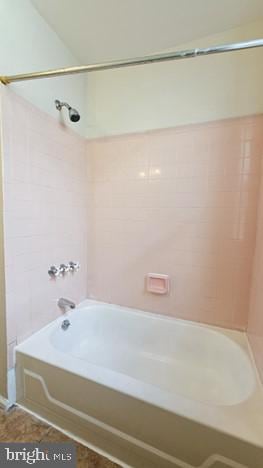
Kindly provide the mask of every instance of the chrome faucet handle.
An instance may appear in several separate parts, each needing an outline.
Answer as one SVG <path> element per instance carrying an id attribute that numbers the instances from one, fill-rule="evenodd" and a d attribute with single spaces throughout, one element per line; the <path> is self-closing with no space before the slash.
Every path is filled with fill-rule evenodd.
<path id="1" fill-rule="evenodd" d="M 70 261 L 68 264 L 69 271 L 73 272 L 78 270 L 80 267 L 80 266 L 79 262 L 76 262 Z"/>
<path id="2" fill-rule="evenodd" d="M 50 277 L 55 277 L 59 275 L 59 268 L 58 268 L 54 265 L 53 265 L 49 268 L 48 273 Z"/>
<path id="3" fill-rule="evenodd" d="M 59 269 L 59 274 L 63 275 L 69 271 L 69 266 L 64 264 L 60 264 Z"/>

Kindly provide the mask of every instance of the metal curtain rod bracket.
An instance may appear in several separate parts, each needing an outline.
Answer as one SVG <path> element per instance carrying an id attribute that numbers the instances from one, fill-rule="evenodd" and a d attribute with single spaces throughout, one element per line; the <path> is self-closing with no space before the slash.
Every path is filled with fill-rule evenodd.
<path id="1" fill-rule="evenodd" d="M 177 60 L 221 53 L 238 51 L 252 48 L 263 47 L 263 39 L 256 39 L 249 41 L 215 46 L 206 48 L 199 48 L 152 55 L 136 58 L 102 63 L 64 68 L 37 72 L 5 76 L 0 76 L 0 82 L 5 85 L 15 82 L 44 78 L 56 77 L 60 76 L 106 70 L 146 64 Z"/>
<path id="2" fill-rule="evenodd" d="M 0 76 L 0 82 L 5 85 L 9 84 L 9 82 L 6 76 Z"/>

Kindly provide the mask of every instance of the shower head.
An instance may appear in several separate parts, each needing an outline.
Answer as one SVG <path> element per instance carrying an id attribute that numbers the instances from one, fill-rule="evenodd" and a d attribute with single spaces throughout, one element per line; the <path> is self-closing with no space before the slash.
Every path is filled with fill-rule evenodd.
<path id="1" fill-rule="evenodd" d="M 76 109 L 70 108 L 69 111 L 69 117 L 72 122 L 78 122 L 80 119 L 80 115 Z"/>
<path id="2" fill-rule="evenodd" d="M 68 109 L 69 113 L 69 117 L 72 122 L 78 122 L 80 119 L 80 115 L 77 110 L 71 107 L 68 103 L 59 101 L 60 100 L 55 100 L 55 105 L 57 110 L 61 111 L 62 109 L 62 107 L 66 107 Z"/>

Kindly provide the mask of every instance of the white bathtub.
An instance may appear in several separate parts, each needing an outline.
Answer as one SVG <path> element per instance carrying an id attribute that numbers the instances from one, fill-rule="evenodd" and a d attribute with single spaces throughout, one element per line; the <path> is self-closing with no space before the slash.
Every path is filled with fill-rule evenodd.
<path id="1" fill-rule="evenodd" d="M 249 350 L 245 334 L 209 327 L 135 310 L 93 301 L 86 301 L 68 315 L 71 325 L 65 332 L 61 327 L 62 317 L 49 325 L 17 347 L 18 402 L 23 406 L 76 435 L 89 444 L 130 466 L 147 468 L 155 467 L 202 467 L 263 468 L 263 398 L 262 389 Z"/>

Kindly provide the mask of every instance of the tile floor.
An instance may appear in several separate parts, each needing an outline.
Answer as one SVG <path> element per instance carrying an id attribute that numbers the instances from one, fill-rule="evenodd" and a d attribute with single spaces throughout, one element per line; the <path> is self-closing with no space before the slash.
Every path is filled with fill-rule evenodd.
<path id="1" fill-rule="evenodd" d="M 7 412 L 0 409 L 0 442 L 64 442 L 71 441 L 71 439 L 59 431 L 18 408 L 15 407 Z M 77 453 L 77 468 L 120 468 L 120 466 L 82 445 L 74 441 L 76 445 Z"/>

